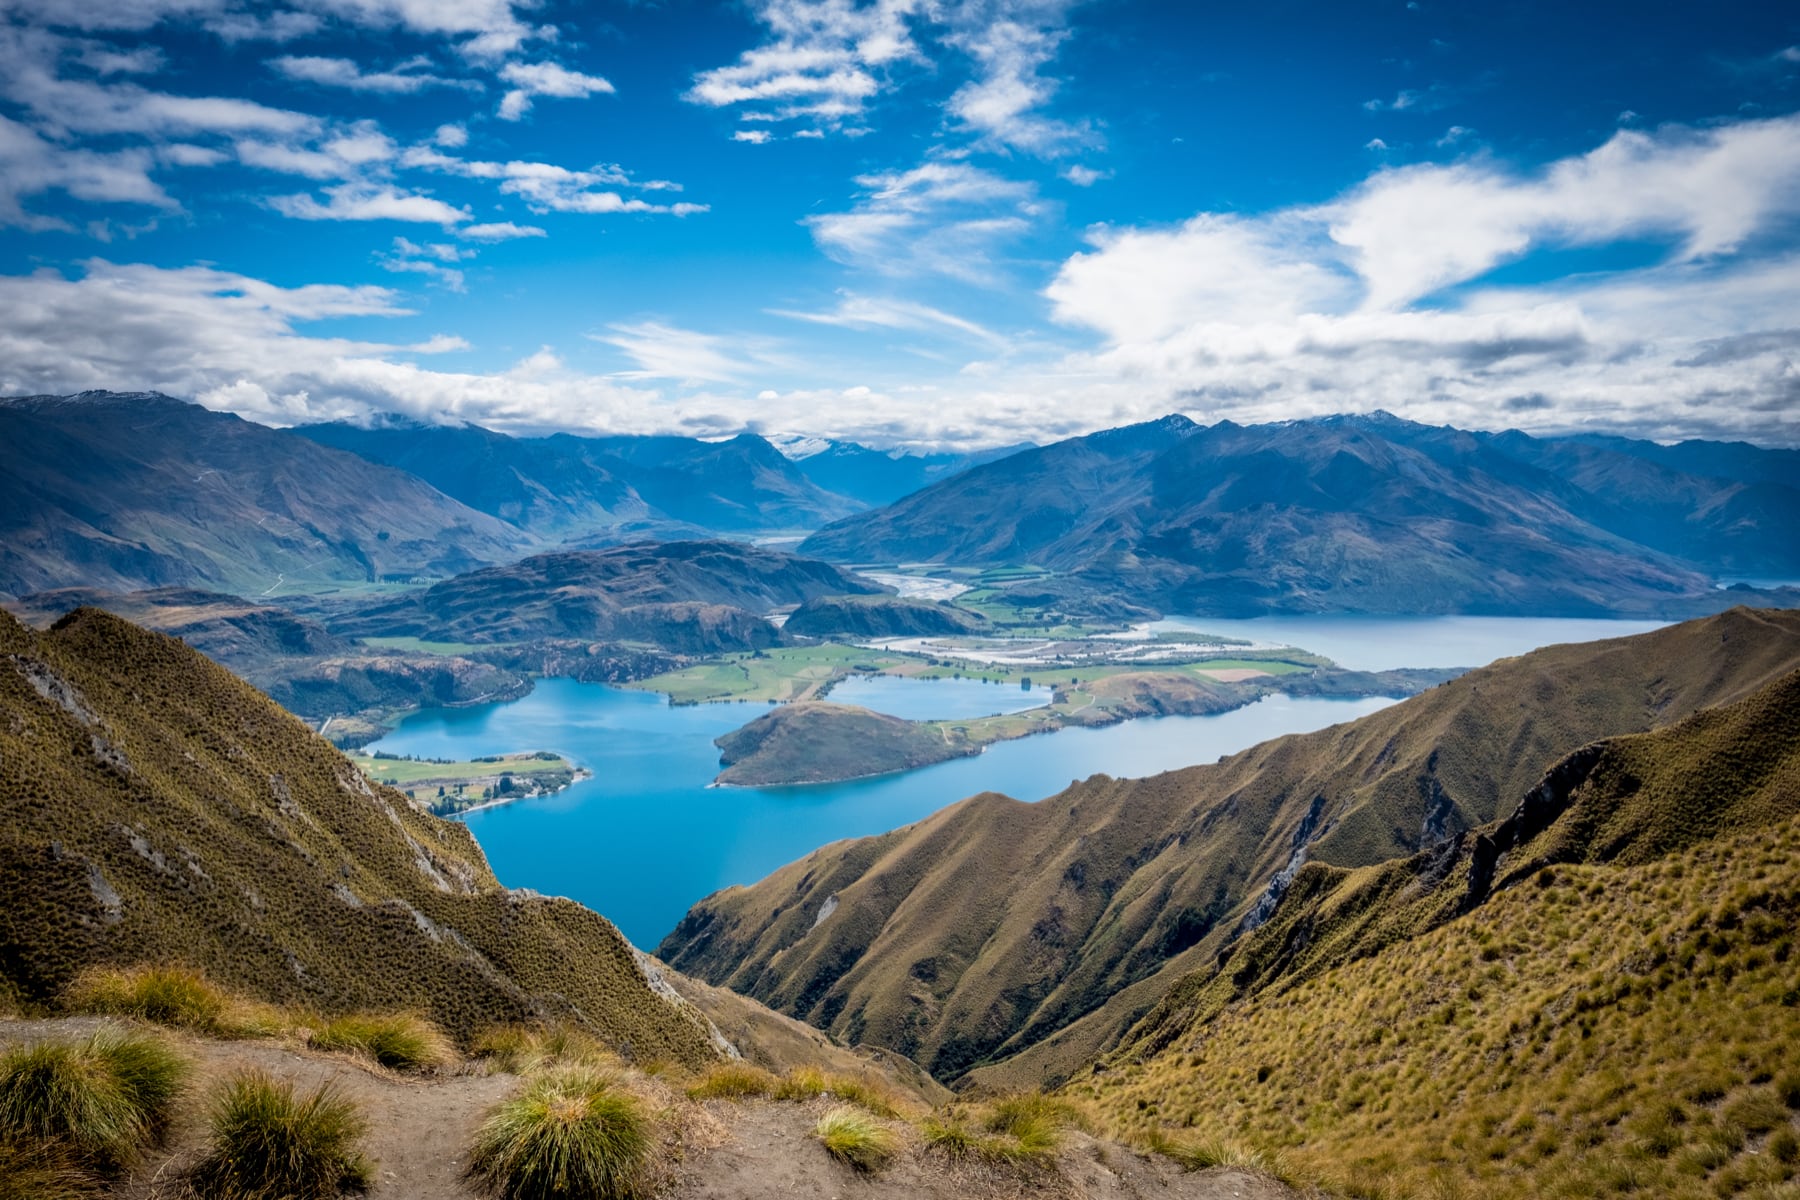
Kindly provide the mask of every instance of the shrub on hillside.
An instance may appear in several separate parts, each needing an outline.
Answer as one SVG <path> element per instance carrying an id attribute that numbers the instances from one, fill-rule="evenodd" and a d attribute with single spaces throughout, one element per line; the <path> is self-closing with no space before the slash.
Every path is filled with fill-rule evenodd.
<path id="1" fill-rule="evenodd" d="M 355 1102 L 338 1095 L 328 1084 L 299 1099 L 290 1083 L 279 1082 L 260 1071 L 245 1071 L 229 1081 L 216 1103 L 211 1118 L 210 1150 L 191 1176 L 192 1185 L 202 1200 L 334 1200 L 348 1190 L 363 1190 L 372 1179 L 372 1169 L 360 1150 L 368 1126 Z"/>
<path id="2" fill-rule="evenodd" d="M 741 1062 L 728 1062 L 713 1067 L 687 1088 L 688 1097 L 695 1100 L 718 1099 L 736 1100 L 774 1095 L 780 1085 L 776 1077 L 766 1070 Z"/>
<path id="3" fill-rule="evenodd" d="M 223 1037 L 266 1037 L 280 1034 L 288 1022 L 276 1007 L 243 999 L 214 984 L 202 972 L 179 966 L 143 965 L 128 968 L 96 967 L 83 971 L 62 995 L 62 1007 L 75 1012 L 127 1016 L 162 1025 L 191 1029 Z"/>
<path id="4" fill-rule="evenodd" d="M 190 1069 L 187 1061 L 159 1040 L 105 1026 L 85 1040 L 44 1042 L 11 1050 L 0 1057 L 0 1136 L 19 1143 L 61 1141 L 81 1158 L 105 1173 L 128 1165 L 160 1135 Z"/>
<path id="5" fill-rule="evenodd" d="M 831 1109 L 821 1117 L 812 1133 L 834 1157 L 859 1171 L 872 1172 L 880 1170 L 891 1161 L 898 1148 L 898 1141 L 892 1130 L 881 1124 L 868 1112 L 856 1107 L 845 1105 Z"/>
<path id="6" fill-rule="evenodd" d="M 592 1200 L 619 1200 L 634 1194 L 646 1167 L 652 1143 L 652 1123 L 639 1100 L 618 1088 L 612 1075 L 577 1066 L 548 1074 L 529 1083 L 519 1095 L 498 1106 L 477 1133 L 466 1174 L 489 1194 L 503 1200 L 554 1200 L 578 1196 Z"/>
<path id="7" fill-rule="evenodd" d="M 454 1051 L 440 1031 L 429 1022 L 409 1014 L 355 1015 L 337 1018 L 312 1034 L 309 1041 L 315 1049 L 344 1051 L 366 1056 L 382 1066 L 397 1070 L 422 1070 L 443 1066 L 454 1060 Z"/>

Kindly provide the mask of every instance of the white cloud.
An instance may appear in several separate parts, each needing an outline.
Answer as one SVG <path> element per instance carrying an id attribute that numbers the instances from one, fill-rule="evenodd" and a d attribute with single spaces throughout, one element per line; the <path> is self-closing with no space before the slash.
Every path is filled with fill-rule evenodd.
<path id="1" fill-rule="evenodd" d="M 618 213 L 670 214 L 682 216 L 706 212 L 710 206 L 685 202 L 662 204 L 623 195 L 618 188 L 659 191 L 680 190 L 678 185 L 660 180 L 637 183 L 619 166 L 602 164 L 580 171 L 553 164 L 520 160 L 504 162 L 463 159 L 423 147 L 415 147 L 402 154 L 402 165 L 464 177 L 498 181 L 499 191 L 522 197 L 535 212 L 557 211 L 595 214 Z"/>
<path id="2" fill-rule="evenodd" d="M 279 212 L 293 219 L 345 221 L 384 220 L 434 224 L 451 227 L 471 219 L 469 212 L 423 194 L 407 192 L 391 186 L 379 186 L 362 183 L 348 183 L 324 188 L 328 200 L 322 204 L 313 196 L 306 193 L 272 197 L 268 203 Z"/>
<path id="3" fill-rule="evenodd" d="M 615 378 L 636 380 L 667 379 L 691 383 L 735 383 L 780 361 L 779 356 L 762 344 L 744 340 L 734 340 L 684 329 L 654 321 L 609 325 L 607 333 L 590 335 L 592 339 L 619 348 L 638 365 L 633 370 L 615 373 Z"/>
<path id="4" fill-rule="evenodd" d="M 393 162 L 400 150 L 373 122 L 365 121 L 322 137 L 313 144 L 245 139 L 235 142 L 234 149 L 240 161 L 248 166 L 315 179 L 357 179 L 369 168 Z"/>
<path id="5" fill-rule="evenodd" d="M 1006 345 L 1007 338 L 977 323 L 936 308 L 916 302 L 844 293 L 835 309 L 813 312 L 778 309 L 769 310 L 772 314 L 810 323 L 853 329 L 891 329 L 941 333 L 946 331 L 995 346 Z"/>
<path id="6" fill-rule="evenodd" d="M 25 126 L 0 115 L 0 224 L 39 230 L 72 228 L 64 218 L 28 212 L 23 203 L 24 199 L 54 190 L 89 202 L 139 204 L 172 212 L 180 207 L 149 175 L 155 159 L 147 149 L 135 148 L 106 152 L 70 148 L 47 140 Z"/>
<path id="7" fill-rule="evenodd" d="M 764 115 L 773 120 L 802 120 L 812 129 L 837 128 L 860 116 L 865 105 L 883 86 L 875 73 L 920 56 L 907 22 L 927 10 L 926 0 L 876 0 L 860 5 L 851 0 L 759 0 L 753 8 L 772 36 L 770 43 L 745 51 L 735 63 L 699 73 L 686 96 L 691 102 L 717 108 L 746 103 L 772 103 L 778 106 Z"/>
<path id="8" fill-rule="evenodd" d="M 1633 236 L 1675 236 L 1683 239 L 1682 256 L 1695 257 L 1731 251 L 1774 212 L 1800 210 L 1800 116 L 1705 129 L 1667 128 L 1654 134 L 1622 130 L 1591 153 L 1559 161 L 1536 176 L 1519 176 L 1485 160 L 1384 171 L 1319 213 L 1365 280 L 1370 307 L 1393 307 L 1477 276 L 1539 243 L 1596 244 Z"/>
<path id="9" fill-rule="evenodd" d="M 462 270 L 443 265 L 474 257 L 474 252 L 449 244 L 430 244 L 421 246 L 404 237 L 395 237 L 392 253 L 378 253 L 375 257 L 377 263 L 390 272 L 420 274 L 455 292 L 465 292 L 465 279 Z"/>
<path id="10" fill-rule="evenodd" d="M 455 123 L 447 123 L 438 126 L 433 136 L 433 144 L 441 148 L 452 149 L 461 148 L 468 143 L 468 133 L 463 125 Z"/>
<path id="11" fill-rule="evenodd" d="M 503 97 L 498 113 L 502 119 L 516 121 L 529 111 L 534 97 L 585 98 L 594 94 L 612 94 L 616 89 L 604 78 L 572 71 L 550 62 L 533 63 L 509 63 L 500 70 L 501 79 L 514 86 Z"/>
<path id="12" fill-rule="evenodd" d="M 771 140 L 772 135 L 766 130 L 760 129 L 736 130 L 733 135 L 733 140 L 753 144 L 764 144 Z"/>
<path id="13" fill-rule="evenodd" d="M 967 53 L 977 65 L 977 77 L 950 96 L 948 109 L 967 128 L 995 146 L 1052 156 L 1097 140 L 1091 129 L 1042 116 L 1037 110 L 1050 103 L 1059 85 L 1039 73 L 1055 57 L 1068 32 L 1061 27 L 1066 4 L 1048 0 L 1025 4 L 1016 1 L 975 5 L 974 19 L 950 36 L 949 43 Z"/>
<path id="14" fill-rule="evenodd" d="M 1657 437 L 1731 434 L 1784 442 L 1797 441 L 1791 413 L 1800 408 L 1799 334 L 1800 258 L 1738 253 L 1761 233 L 1800 214 L 1800 117 L 1711 128 L 1619 133 L 1600 148 L 1530 173 L 1511 172 L 1486 159 L 1381 171 L 1333 203 L 1254 216 L 1204 213 L 1175 228 L 1095 231 L 1092 250 L 1069 258 L 1046 291 L 1058 319 L 1100 334 L 1100 348 L 1067 357 L 1055 374 L 1104 381 L 1099 394 L 1148 393 L 1165 406 L 1252 420 L 1384 407 L 1404 415 L 1480 428 L 1523 423 L 1539 428 L 1614 426 Z M 1479 278 L 1500 264 L 1541 249 L 1646 238 L 1670 244 L 1666 263 L 1521 287 L 1482 287 Z"/>
<path id="15" fill-rule="evenodd" d="M 1078 164 L 1074 164 L 1064 169 L 1061 173 L 1062 178 L 1080 187 L 1090 187 L 1097 182 L 1111 177 L 1111 171 L 1104 171 Z"/>
<path id="16" fill-rule="evenodd" d="M 820 214 L 805 219 L 820 247 L 838 260 L 890 274 L 938 273 L 981 284 L 992 284 L 998 275 L 997 250 L 1002 243 L 1025 232 L 1038 211 L 1033 186 L 961 161 L 929 161 L 911 170 L 858 177 L 866 195 L 848 212 Z"/>
<path id="17" fill-rule="evenodd" d="M 347 58 L 287 55 L 269 59 L 269 66 L 289 79 L 355 91 L 391 94 L 411 94 L 435 87 L 448 87 L 481 91 L 481 85 L 477 81 L 446 78 L 422 70 L 429 65 L 426 59 L 414 59 L 388 71 L 366 71 L 354 61 Z"/>
<path id="18" fill-rule="evenodd" d="M 497 222 L 463 226 L 457 229 L 457 236 L 469 241 L 494 242 L 524 238 L 537 238 L 547 236 L 546 231 L 538 227 L 521 225 L 510 222 Z"/>

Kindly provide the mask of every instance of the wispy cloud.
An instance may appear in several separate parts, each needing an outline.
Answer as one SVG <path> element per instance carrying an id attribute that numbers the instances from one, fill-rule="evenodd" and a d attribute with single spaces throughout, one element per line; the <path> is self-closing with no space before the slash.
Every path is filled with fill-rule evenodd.
<path id="1" fill-rule="evenodd" d="M 779 356 L 764 343 L 743 339 L 729 339 L 653 321 L 610 325 L 605 333 L 588 335 L 594 340 L 618 348 L 635 362 L 635 369 L 614 373 L 614 378 L 633 380 L 665 379 L 693 383 L 738 383 L 779 362 Z"/>
<path id="2" fill-rule="evenodd" d="M 994 284 L 999 273 L 998 247 L 1027 231 L 1038 210 L 1035 187 L 963 161 L 929 161 L 907 171 L 862 176 L 856 181 L 866 192 L 849 211 L 812 216 L 806 220 L 820 248 L 842 261 L 892 274 L 935 273 L 983 284 Z"/>
<path id="3" fill-rule="evenodd" d="M 484 86 L 477 80 L 447 78 L 429 72 L 429 59 L 415 58 L 386 71 L 366 71 L 354 60 L 338 57 L 304 56 L 285 55 L 268 60 L 268 65 L 279 74 L 292 80 L 353 91 L 389 94 L 413 94 L 433 88 L 444 87 L 480 91 Z"/>
<path id="4" fill-rule="evenodd" d="M 324 188 L 326 200 L 323 204 L 314 196 L 306 193 L 273 197 L 268 201 L 275 210 L 293 219 L 312 221 L 353 221 L 390 220 L 452 227 L 472 219 L 469 211 L 424 194 L 406 191 L 395 187 L 352 183 Z"/>
<path id="5" fill-rule="evenodd" d="M 822 311 L 770 309 L 771 314 L 809 323 L 855 329 L 890 329 L 954 334 L 993 346 L 1006 345 L 1006 339 L 1001 335 L 975 322 L 924 304 L 898 299 L 873 297 L 845 292 L 835 308 Z"/>

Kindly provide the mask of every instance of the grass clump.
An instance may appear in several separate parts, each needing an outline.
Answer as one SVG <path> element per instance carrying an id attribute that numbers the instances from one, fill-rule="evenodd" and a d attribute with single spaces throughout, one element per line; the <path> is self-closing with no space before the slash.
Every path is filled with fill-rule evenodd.
<path id="1" fill-rule="evenodd" d="M 974 1107 L 954 1106 L 925 1118 L 920 1127 L 927 1145 L 953 1158 L 978 1160 L 996 1165 L 1022 1167 L 1040 1165 L 1050 1160 L 1061 1147 L 1063 1129 L 1070 1125 L 1086 1125 L 1085 1115 L 1074 1104 L 1055 1098 L 1026 1092 Z"/>
<path id="2" fill-rule="evenodd" d="M 90 1200 L 98 1194 L 97 1184 L 90 1175 L 81 1170 L 67 1146 L 61 1142 L 19 1141 L 0 1138 L 0 1200 Z"/>
<path id="3" fill-rule="evenodd" d="M 96 1169 L 109 1173 L 133 1162 L 144 1147 L 158 1139 L 190 1069 L 187 1061 L 159 1040 L 107 1027 L 80 1041 L 55 1041 L 17 1048 L 0 1057 L 0 1137 L 20 1142 L 59 1142 Z"/>
<path id="4" fill-rule="evenodd" d="M 372 1179 L 372 1168 L 360 1150 L 368 1126 L 355 1102 L 340 1096 L 328 1084 L 299 1099 L 290 1083 L 279 1082 L 260 1071 L 245 1071 L 230 1081 L 217 1101 L 211 1118 L 212 1136 L 211 1149 L 190 1177 L 195 1190 L 203 1200 L 333 1200 L 345 1192 L 365 1190 Z"/>
<path id="5" fill-rule="evenodd" d="M 597 1066 L 616 1065 L 615 1055 L 587 1034 L 564 1025 L 537 1026 L 522 1024 L 505 1024 L 490 1027 L 478 1034 L 470 1045 L 470 1055 L 483 1061 L 493 1070 L 514 1074 L 524 1074 L 556 1065 L 587 1064 Z"/>
<path id="6" fill-rule="evenodd" d="M 792 1070 L 776 1081 L 770 1095 L 776 1100 L 803 1101 L 829 1096 L 857 1105 L 880 1117 L 891 1118 L 898 1115 L 901 1103 L 891 1088 L 877 1080 L 851 1075 L 827 1073 L 814 1066 L 803 1066 Z"/>
<path id="7" fill-rule="evenodd" d="M 395 1070 L 424 1070 L 447 1065 L 456 1057 L 449 1043 L 434 1025 L 417 1016 L 402 1013 L 381 1015 L 354 1015 L 335 1019 L 311 1035 L 309 1042 L 315 1049 L 344 1051 L 368 1057 L 380 1065 Z"/>
<path id="8" fill-rule="evenodd" d="M 1186 1171 L 1196 1171 L 1219 1167 L 1230 1167 L 1267 1173 L 1271 1170 L 1269 1157 L 1250 1145 L 1234 1139 L 1215 1137 L 1192 1139 L 1172 1138 L 1160 1130 L 1153 1130 L 1143 1138 L 1144 1149 L 1168 1158 Z"/>
<path id="9" fill-rule="evenodd" d="M 688 1097 L 695 1100 L 720 1099 L 736 1100 L 776 1095 L 782 1084 L 772 1073 L 747 1063 L 727 1062 L 711 1068 L 685 1090 Z"/>
<path id="10" fill-rule="evenodd" d="M 499 1105 L 476 1134 L 466 1175 L 499 1200 L 548 1200 L 571 1197 L 614 1200 L 635 1194 L 652 1149 L 652 1122 L 638 1099 L 618 1089 L 610 1075 L 588 1068 L 574 1066 L 531 1081 L 520 1095 Z"/>
<path id="11" fill-rule="evenodd" d="M 194 1030 L 222 1037 L 273 1037 L 284 1031 L 288 1022 L 278 1008 L 241 999 L 210 981 L 202 972 L 179 966 L 143 965 L 128 968 L 96 967 L 83 971 L 62 995 L 62 1006 L 74 1012 L 127 1016 L 157 1024 Z"/>
<path id="12" fill-rule="evenodd" d="M 891 1129 L 883 1125 L 867 1111 L 851 1105 L 840 1105 L 821 1116 L 812 1133 L 833 1157 L 859 1171 L 872 1172 L 880 1170 L 891 1161 L 898 1149 L 898 1140 Z"/>

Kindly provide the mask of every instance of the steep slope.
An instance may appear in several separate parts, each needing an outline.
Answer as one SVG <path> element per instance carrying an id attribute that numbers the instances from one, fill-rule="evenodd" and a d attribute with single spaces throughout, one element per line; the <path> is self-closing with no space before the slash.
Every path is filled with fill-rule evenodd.
<path id="1" fill-rule="evenodd" d="M 297 426 L 294 434 L 409 472 L 470 507 L 535 533 L 558 538 L 606 531 L 643 530 L 657 526 L 657 516 L 626 480 L 613 473 L 620 463 L 592 453 L 577 439 L 515 438 L 471 425 L 429 425 L 397 417 L 365 427 L 341 422 Z"/>
<path id="2" fill-rule="evenodd" d="M 582 438 L 559 434 L 545 440 L 552 447 L 567 447 L 624 464 L 614 470 L 629 480 L 645 502 L 669 518 L 711 530 L 733 532 L 769 529 L 811 529 L 859 510 L 862 504 L 818 487 L 764 438 L 748 432 L 718 443 L 679 437 L 620 437 Z"/>
<path id="3" fill-rule="evenodd" d="M 351 643 L 330 633 L 320 623 L 278 607 L 233 596 L 194 589 L 166 588 L 119 594 L 88 588 L 67 588 L 28 595 L 9 607 L 28 624 L 43 627 L 79 607 L 100 607 L 140 626 L 177 637 L 207 656 L 234 668 L 249 667 L 275 657 L 294 655 L 316 656 L 348 652 Z"/>
<path id="4" fill-rule="evenodd" d="M 888 835 L 830 845 L 747 888 L 726 889 L 697 904 L 660 948 L 675 966 L 850 1038 L 906 1052 L 947 1081 L 978 1069 L 971 1078 L 1002 1085 L 1062 1078 L 1109 1045 L 1183 975 L 1208 961 L 1241 925 L 1271 911 L 1296 870 L 1309 860 L 1353 868 L 1403 856 L 1502 815 L 1557 759 L 1598 738 L 1651 729 L 1745 694 L 1800 665 L 1800 613 L 1738 610 L 1633 638 L 1547 648 L 1473 672 L 1354 723 L 1265 743 L 1221 762 L 1140 780 L 1094 777 L 1036 805 L 980 794 Z"/>
<path id="5" fill-rule="evenodd" d="M 1147 469 L 1159 457 L 1199 428 L 1183 416 L 1169 416 L 1155 422 L 1113 430 L 1027 450 L 956 475 L 882 509 L 829 525 L 801 544 L 801 553 L 848 562 L 1071 563 L 1069 549 L 1091 544 L 1109 547 L 1124 531 L 1117 522 L 1147 500 Z"/>
<path id="6" fill-rule="evenodd" d="M 447 575 L 518 556 L 532 539 L 502 522 L 462 505 L 411 475 L 278 431 L 161 395 L 99 393 L 67 397 L 36 397 L 0 402 L 0 590 L 18 595 L 73 585 L 125 591 L 174 585 L 259 595 L 279 588 L 284 594 L 336 584 Z"/>
<path id="7" fill-rule="evenodd" d="M 850 562 L 937 561 L 976 564 L 1030 563 L 1061 573 L 1050 585 L 1078 604 L 1084 592 L 1125 596 L 1172 611 L 1226 616 L 1275 611 L 1693 615 L 1725 606 L 1699 567 L 1774 570 L 1800 553 L 1800 491 L 1685 476 L 1617 452 L 1423 426 L 1375 413 L 1241 428 L 1226 421 L 1202 430 L 1181 418 L 1079 438 L 976 468 L 888 507 L 829 526 L 801 545 L 802 552 Z"/>
<path id="8" fill-rule="evenodd" d="M 719 443 L 681 437 L 585 437 L 567 434 L 520 439 L 471 425 L 438 426 L 391 417 L 366 427 L 339 422 L 297 427 L 297 434 L 413 473 L 465 504 L 536 533 L 586 544 L 610 544 L 634 536 L 694 537 L 716 532 L 814 528 L 866 506 L 818 486 L 763 438 L 748 433 Z"/>
<path id="9" fill-rule="evenodd" d="M 1337 1181 L 1384 1179 L 1387 1188 L 1527 1197 L 1621 1191 L 1660 1196 L 1731 1196 L 1792 1179 L 1800 1154 L 1800 1007 L 1796 1006 L 1790 937 L 1800 914 L 1800 673 L 1791 673 L 1733 704 L 1703 711 L 1668 729 L 1594 743 L 1557 764 L 1506 819 L 1409 859 L 1351 871 L 1309 864 L 1268 922 L 1173 989 L 1116 1056 L 1070 1089 L 1100 1102 L 1120 1132 L 1167 1137 L 1245 1136 Z"/>
<path id="10" fill-rule="evenodd" d="M 826 563 L 735 542 L 635 543 L 604 550 L 555 552 L 460 576 L 408 595 L 361 607 L 330 619 L 333 630 L 357 636 L 413 635 L 478 642 L 500 642 L 539 638 L 610 639 L 646 642 L 685 653 L 758 648 L 776 643 L 779 634 L 759 614 L 824 595 L 877 593 L 879 586 Z"/>
<path id="11" fill-rule="evenodd" d="M 272 702 L 186 646 L 97 610 L 83 609 L 39 635 L 0 613 L 0 895 L 0 973 L 28 998 L 52 996 L 83 967 L 94 963 L 184 962 L 247 994 L 326 1011 L 415 1008 L 459 1034 L 499 1021 L 551 1016 L 581 1023 L 636 1055 L 699 1063 L 715 1056 L 711 1029 L 688 1008 L 658 998 L 624 938 L 603 918 L 571 902 L 503 889 L 465 827 L 428 816 L 395 790 L 369 785 L 349 762 Z"/>
<path id="12" fill-rule="evenodd" d="M 877 450 L 854 443 L 828 443 L 821 448 L 815 443 L 804 447 L 804 452 L 786 450 L 804 475 L 823 490 L 852 498 L 869 507 L 887 505 L 928 485 L 1032 447 L 1026 443 L 963 454 L 947 453 L 917 453 Z"/>

